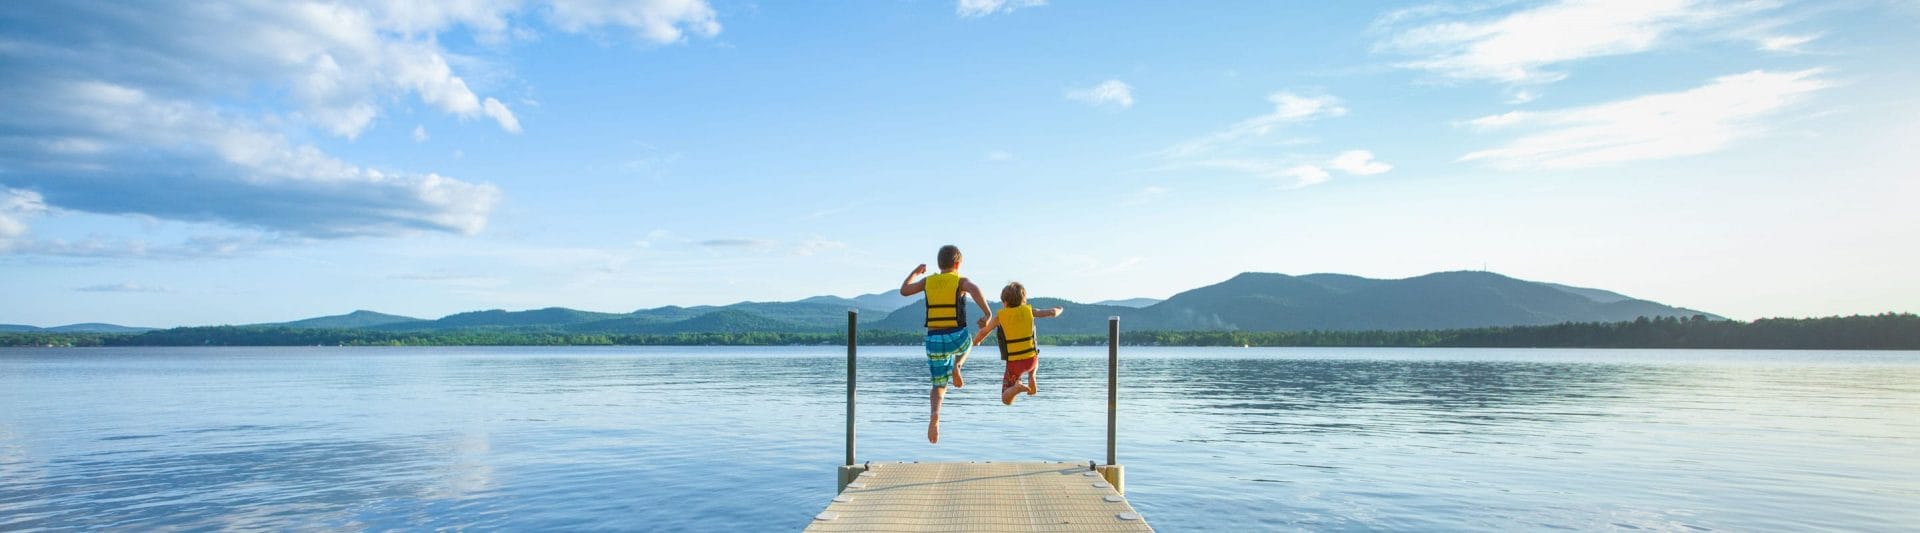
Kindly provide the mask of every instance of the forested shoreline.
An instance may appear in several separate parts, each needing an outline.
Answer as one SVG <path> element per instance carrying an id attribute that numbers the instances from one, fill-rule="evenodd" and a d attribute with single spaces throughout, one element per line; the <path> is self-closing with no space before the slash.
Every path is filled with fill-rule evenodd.
<path id="1" fill-rule="evenodd" d="M 1120 342 L 1132 346 L 1386 347 L 1696 348 L 1713 349 L 1920 349 L 1920 314 L 1888 314 L 1800 319 L 1763 319 L 1750 322 L 1666 317 L 1609 323 L 1571 323 L 1552 325 L 1409 331 L 1313 331 L 1291 332 L 1204 331 L 1123 331 Z M 598 345 L 733 346 L 840 345 L 846 341 L 843 331 L 799 332 L 731 332 L 656 334 L 589 334 L 529 329 L 480 329 L 420 332 L 397 332 L 356 329 L 311 329 L 268 326 L 216 326 L 178 328 L 137 333 L 0 333 L 0 347 L 191 346 L 594 346 Z M 859 332 L 862 345 L 915 345 L 922 340 L 917 332 L 874 330 Z M 1048 335 L 1042 330 L 1043 345 L 1105 345 L 1105 335 Z"/>

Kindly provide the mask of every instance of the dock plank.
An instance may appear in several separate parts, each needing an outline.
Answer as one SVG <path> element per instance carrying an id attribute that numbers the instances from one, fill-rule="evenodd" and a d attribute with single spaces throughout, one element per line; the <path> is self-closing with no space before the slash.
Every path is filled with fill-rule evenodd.
<path id="1" fill-rule="evenodd" d="M 879 531 L 1034 531 L 1073 532 L 1153 531 L 1124 498 L 1084 464 L 1041 462 L 991 462 L 875 463 L 810 522 L 808 532 Z"/>

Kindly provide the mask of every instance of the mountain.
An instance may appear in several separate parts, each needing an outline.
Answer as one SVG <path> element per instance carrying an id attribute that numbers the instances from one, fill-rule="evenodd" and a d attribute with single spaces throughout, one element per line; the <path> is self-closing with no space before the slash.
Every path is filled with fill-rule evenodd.
<path id="1" fill-rule="evenodd" d="M 7 324 L 0 324 L 0 333 L 137 333 L 154 330 L 156 328 L 133 327 L 102 323 L 81 323 L 68 325 L 43 328 L 29 325 Z"/>
<path id="2" fill-rule="evenodd" d="M 1193 330 L 1302 331 L 1428 330 L 1586 322 L 1629 321 L 1641 317 L 1712 315 L 1599 290 L 1521 280 L 1487 272 L 1444 272 L 1397 280 L 1385 280 L 1338 274 L 1287 275 L 1271 273 L 1244 273 L 1221 282 L 1179 293 L 1161 302 L 1138 308 L 1035 298 L 1035 307 L 1062 306 L 1066 311 L 1061 318 L 1044 319 L 1037 324 L 1042 333 L 1104 333 L 1107 316 L 1119 316 L 1124 330 L 1188 331 Z M 918 302 L 894 313 L 871 327 L 899 331 L 920 331 L 921 309 Z"/>
<path id="3" fill-rule="evenodd" d="M 1140 298 L 1085 304 L 1050 298 L 1033 298 L 1035 307 L 1063 307 L 1065 315 L 1038 323 L 1043 334 L 1103 334 L 1109 317 L 1120 317 L 1122 328 L 1131 331 L 1237 330 L 1242 331 L 1399 331 L 1555 324 L 1569 322 L 1621 322 L 1643 317 L 1720 317 L 1598 289 L 1522 280 L 1488 272 L 1440 272 L 1406 279 L 1376 279 L 1340 274 L 1291 275 L 1247 272 L 1220 282 L 1182 292 L 1160 301 Z M 416 332 L 459 330 L 619 334 L 727 333 L 812 333 L 842 331 L 849 308 L 858 309 L 863 331 L 921 332 L 924 299 L 883 292 L 852 297 L 820 296 L 789 302 L 742 302 L 721 306 L 668 306 L 621 313 L 592 312 L 558 307 L 519 311 L 493 310 L 456 313 L 432 321 L 365 311 L 262 326 Z M 99 332 L 135 332 L 147 330 L 99 323 L 46 328 L 0 324 L 0 332 L 78 331 Z M 984 315 L 967 300 L 970 323 Z"/>
<path id="4" fill-rule="evenodd" d="M 368 327 L 372 329 L 392 331 L 423 331 L 476 328 L 495 329 L 546 328 L 606 320 L 624 316 L 618 314 L 583 311 L 558 307 L 521 311 L 490 310 L 459 313 L 436 320 L 392 323 Z"/>
<path id="5" fill-rule="evenodd" d="M 1171 330 L 1218 329 L 1260 331 L 1296 331 L 1415 330 L 1551 324 L 1569 322 L 1607 322 L 1632 320 L 1641 316 L 1689 316 L 1706 313 L 1626 297 L 1615 293 L 1521 280 L 1489 272 L 1463 271 L 1437 273 L 1397 280 L 1379 280 L 1342 275 L 1320 274 L 1295 277 L 1281 274 L 1245 273 L 1226 281 L 1174 295 L 1166 301 L 1144 309 L 1150 312 L 1149 324 Z"/>
<path id="6" fill-rule="evenodd" d="M 137 333 L 155 330 L 155 328 L 120 326 L 122 325 L 101 323 L 82 323 L 46 328 L 46 331 L 60 333 Z"/>
<path id="7" fill-rule="evenodd" d="M 1136 308 L 1144 308 L 1163 301 L 1159 299 L 1140 297 L 1142 298 L 1133 298 L 1095 302 L 1094 305 L 1103 305 Z"/>
<path id="8" fill-rule="evenodd" d="M 357 310 L 347 314 L 319 317 L 269 325 L 296 328 L 323 329 L 360 328 L 424 321 L 417 318 L 386 314 L 364 310 Z"/>
<path id="9" fill-rule="evenodd" d="M 861 295 L 850 298 L 834 296 L 817 296 L 801 300 L 802 303 L 820 303 L 855 308 L 868 312 L 890 313 L 908 305 L 918 302 L 919 298 L 899 295 L 897 291 L 886 291 L 877 293 Z"/>

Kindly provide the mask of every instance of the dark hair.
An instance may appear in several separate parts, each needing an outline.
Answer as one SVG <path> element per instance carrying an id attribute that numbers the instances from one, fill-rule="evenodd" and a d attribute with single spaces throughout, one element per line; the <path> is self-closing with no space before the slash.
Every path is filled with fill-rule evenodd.
<path id="1" fill-rule="evenodd" d="M 1011 282 L 1002 289 L 1000 298 L 1004 307 L 1016 307 L 1025 304 L 1026 298 L 1026 291 L 1023 285 L 1018 282 Z"/>
<path id="2" fill-rule="evenodd" d="M 939 249 L 937 260 L 939 268 L 943 270 L 949 270 L 954 268 L 960 262 L 962 255 L 957 246 L 951 245 L 945 245 Z"/>

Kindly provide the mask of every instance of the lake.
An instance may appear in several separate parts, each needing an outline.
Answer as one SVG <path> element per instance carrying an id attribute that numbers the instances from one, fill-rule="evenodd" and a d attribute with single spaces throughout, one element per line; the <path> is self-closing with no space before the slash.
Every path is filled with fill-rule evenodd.
<path id="1" fill-rule="evenodd" d="M 133 348 L 0 350 L 0 529 L 436 529 L 750 531 L 801 529 L 833 496 L 844 431 L 845 348 L 576 347 L 572 348 Z M 1920 520 L 1920 352 L 1606 350 L 1126 348 L 1122 348 L 1119 454 L 1132 504 L 1162 531 L 1651 529 L 1691 531 L 1908 530 Z M 974 386 L 949 394 L 940 444 L 925 442 L 926 368 L 917 347 L 866 347 L 860 352 L 859 445 L 860 461 L 1091 460 L 1105 456 L 1105 348 L 1047 347 L 1040 361 L 1040 394 L 1007 407 L 996 401 L 1001 362 L 989 352 L 968 364 Z"/>

